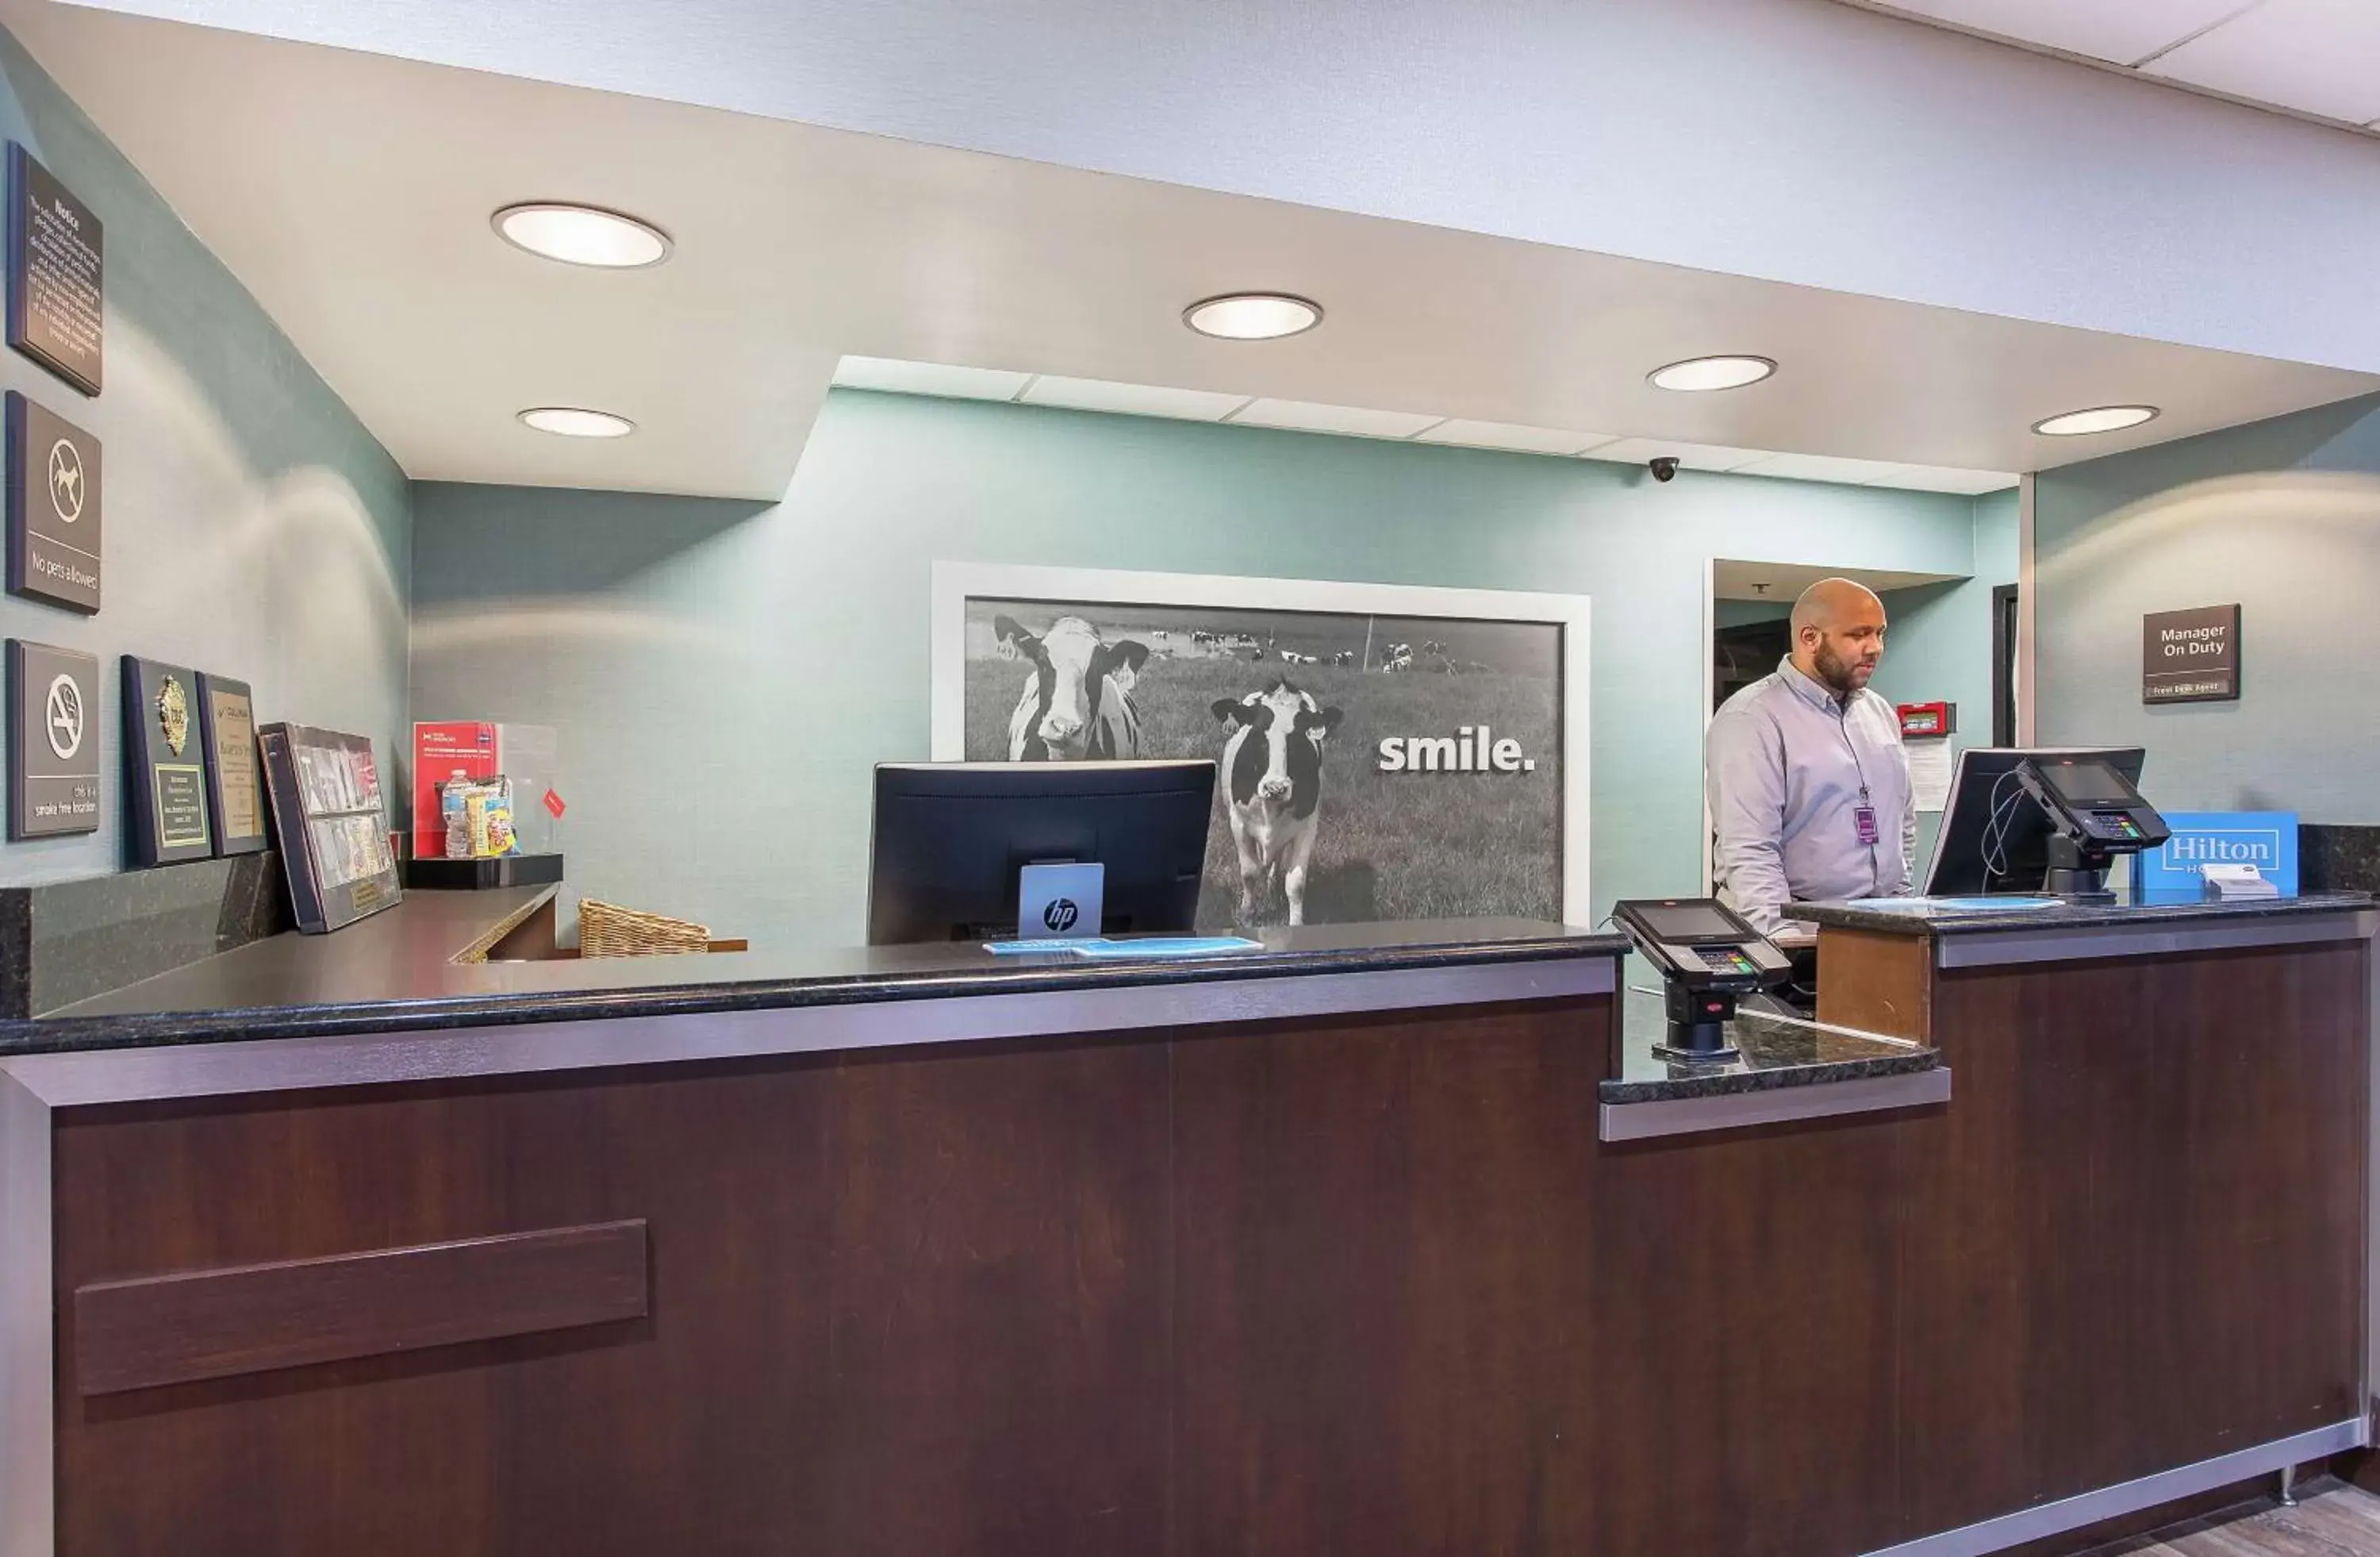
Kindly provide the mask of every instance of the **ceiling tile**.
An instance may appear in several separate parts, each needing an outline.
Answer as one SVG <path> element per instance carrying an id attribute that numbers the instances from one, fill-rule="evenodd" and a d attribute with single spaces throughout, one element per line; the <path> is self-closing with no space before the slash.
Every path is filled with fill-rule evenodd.
<path id="1" fill-rule="evenodd" d="M 1887 483 L 1887 479 L 1908 468 L 1898 464 L 1838 456 L 1800 454 L 1777 454 L 1736 468 L 1736 473 L 1800 480 L 1821 481 L 1855 485 Z"/>
<path id="2" fill-rule="evenodd" d="M 2241 10 L 2250 0 L 1889 0 L 1888 9 L 2089 57 L 2131 66 Z"/>
<path id="3" fill-rule="evenodd" d="M 1279 399 L 1253 400 L 1231 417 L 1232 423 L 1306 432 L 1399 439 L 1410 437 L 1439 423 L 1443 419 L 1428 414 L 1385 411 Z"/>
<path id="4" fill-rule="evenodd" d="M 1675 456 L 1687 469 L 1725 472 L 1773 456 L 1773 452 L 1644 438 L 1625 438 L 1587 451 L 1584 458 L 1643 466 L 1658 456 Z"/>
<path id="5" fill-rule="evenodd" d="M 1247 402 L 1245 395 L 1045 375 L 1036 378 L 1018 398 L 1027 404 L 1114 413 L 1217 421 Z"/>
<path id="6" fill-rule="evenodd" d="M 1012 400 L 1032 377 L 1024 372 L 845 355 L 839 362 L 832 381 L 837 386 L 916 395 L 993 400 Z"/>
<path id="7" fill-rule="evenodd" d="M 2147 67 L 2143 73 L 2346 122 L 2363 124 L 2380 117 L 2380 6 L 2368 0 L 2265 0 L 2265 4 L 2178 48 Z"/>
<path id="8" fill-rule="evenodd" d="M 1570 456 L 1614 441 L 1610 435 L 1484 421 L 1451 419 L 1416 434 L 1415 442 Z"/>
<path id="9" fill-rule="evenodd" d="M 2021 478 L 2015 473 L 1906 465 L 1892 471 L 1888 478 L 1868 483 L 1900 489 L 1976 495 L 2006 490 L 2017 486 Z"/>

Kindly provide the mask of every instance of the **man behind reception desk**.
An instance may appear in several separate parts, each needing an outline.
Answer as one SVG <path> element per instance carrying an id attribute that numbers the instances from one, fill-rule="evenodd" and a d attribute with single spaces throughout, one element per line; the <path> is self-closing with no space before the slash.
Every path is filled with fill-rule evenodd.
<path id="1" fill-rule="evenodd" d="M 1916 830 L 1909 767 L 1893 706 L 1867 686 L 1884 652 L 1888 619 L 1875 593 L 1849 579 L 1828 578 L 1813 585 L 1799 597 L 1791 614 L 1791 652 L 1774 674 L 1736 693 L 1717 712 L 1707 733 L 1706 795 L 1715 834 L 1714 876 L 1720 897 L 1766 934 L 1781 929 L 1783 906 L 1793 901 L 1845 900 L 1905 894 L 1911 884 Z"/>

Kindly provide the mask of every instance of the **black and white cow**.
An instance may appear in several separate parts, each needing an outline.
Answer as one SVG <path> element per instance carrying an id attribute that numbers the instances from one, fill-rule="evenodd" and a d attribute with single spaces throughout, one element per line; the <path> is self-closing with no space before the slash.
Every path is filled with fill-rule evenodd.
<path id="1" fill-rule="evenodd" d="M 1211 707 L 1217 718 L 1232 727 L 1220 761 L 1229 794 L 1229 819 L 1240 870 L 1239 923 L 1251 923 L 1271 879 L 1280 876 L 1292 926 L 1304 923 L 1305 888 L 1318 822 L 1322 744 L 1343 717 L 1339 708 L 1324 706 L 1286 680 L 1276 680 L 1265 690 L 1236 699 L 1218 699 Z"/>
<path id="2" fill-rule="evenodd" d="M 1040 637 L 1027 631 L 1011 616 L 998 615 L 993 626 L 1003 652 L 1027 659 L 1034 664 L 1011 719 L 1009 752 L 1010 761 L 1137 760 L 1140 748 L 1140 718 L 1132 692 L 1139 670 L 1149 657 L 1147 646 L 1133 639 L 1106 644 L 1096 627 L 1079 617 L 1061 617 Z"/>
<path id="3" fill-rule="evenodd" d="M 1343 650 L 1333 652 L 1329 659 L 1332 665 L 1342 667 L 1352 667 L 1355 661 L 1355 651 Z"/>

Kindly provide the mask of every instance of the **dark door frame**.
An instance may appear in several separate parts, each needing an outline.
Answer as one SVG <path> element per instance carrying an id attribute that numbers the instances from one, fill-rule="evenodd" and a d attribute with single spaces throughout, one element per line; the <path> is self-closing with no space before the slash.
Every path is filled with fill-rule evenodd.
<path id="1" fill-rule="evenodd" d="M 1996 747 L 2012 747 L 2017 743 L 2016 672 L 2019 585 L 2006 584 L 1992 588 L 1992 675 L 1991 744 Z"/>

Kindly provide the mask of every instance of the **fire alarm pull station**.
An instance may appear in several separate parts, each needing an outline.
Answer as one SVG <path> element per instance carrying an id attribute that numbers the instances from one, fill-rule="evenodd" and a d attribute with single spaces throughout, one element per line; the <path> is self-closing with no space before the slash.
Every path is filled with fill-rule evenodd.
<path id="1" fill-rule="evenodd" d="M 1904 738 L 1945 737 L 1956 732 L 1956 704 L 1947 701 L 1897 704 L 1900 733 Z"/>

